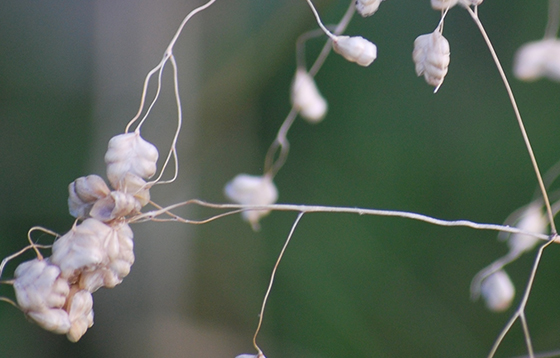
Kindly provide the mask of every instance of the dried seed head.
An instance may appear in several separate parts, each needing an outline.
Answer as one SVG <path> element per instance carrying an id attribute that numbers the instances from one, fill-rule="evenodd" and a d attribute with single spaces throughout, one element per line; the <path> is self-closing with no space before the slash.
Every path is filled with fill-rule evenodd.
<path id="1" fill-rule="evenodd" d="M 77 342 L 93 324 L 93 299 L 91 293 L 85 290 L 75 290 L 70 294 L 67 305 L 68 316 L 71 324 L 71 326 L 67 334 L 67 338 L 72 342 Z"/>
<path id="2" fill-rule="evenodd" d="M 438 30 L 433 31 L 435 32 L 418 36 L 414 43 L 413 58 L 417 75 L 419 76 L 423 75 L 427 83 L 436 87 L 434 91 L 436 93 L 443 82 L 444 78 L 447 73 L 450 60 L 450 50 L 448 42 Z"/>
<path id="3" fill-rule="evenodd" d="M 16 298 L 20 307 L 24 312 L 31 311 L 42 311 L 49 308 L 62 308 L 69 293 L 69 286 L 66 280 L 60 278 L 61 271 L 57 266 L 50 263 L 48 259 L 35 259 L 20 264 L 15 271 L 14 289 L 16 294 Z"/>
<path id="4" fill-rule="evenodd" d="M 150 199 L 149 187 L 146 186 L 147 182 L 137 175 L 130 173 L 126 173 L 126 175 L 122 178 L 121 182 L 121 186 L 118 190 L 125 193 L 132 194 L 136 198 L 142 207 L 149 203 Z"/>
<path id="5" fill-rule="evenodd" d="M 27 317 L 28 317 L 37 324 L 44 329 L 52 332 L 56 334 L 66 334 L 70 330 L 71 326 L 68 314 L 65 310 L 61 309 L 48 309 L 50 310 L 38 311 L 30 311 L 26 313 Z"/>
<path id="6" fill-rule="evenodd" d="M 130 268 L 134 261 L 133 244 L 133 233 L 129 226 L 123 223 L 113 223 L 109 226 L 96 219 L 87 219 L 55 242 L 52 249 L 51 261 L 61 268 L 61 276 L 72 282 L 78 282 L 79 288 L 93 292 L 103 286 L 111 288 L 120 283 L 125 276 L 130 272 Z"/>
<path id="7" fill-rule="evenodd" d="M 516 225 L 520 230 L 536 233 L 545 233 L 548 225 L 548 221 L 541 209 L 541 205 L 537 203 L 532 203 L 523 212 Z M 532 236 L 518 233 L 510 235 L 507 242 L 511 252 L 521 253 L 523 252 L 530 251 L 541 240 Z"/>
<path id="8" fill-rule="evenodd" d="M 560 40 L 556 39 L 546 39 L 528 43 L 519 48 L 515 56 L 513 70 L 514 74 L 518 79 L 526 81 L 532 81 L 544 77 L 556 81 L 560 81 Z"/>
<path id="9" fill-rule="evenodd" d="M 75 217 L 81 219 L 88 217 L 90 209 L 96 201 L 105 197 L 111 192 L 104 180 L 100 177 L 96 175 L 90 175 L 85 177 L 80 177 L 70 184 L 68 188 L 69 192 L 68 204 L 70 214 Z"/>
<path id="10" fill-rule="evenodd" d="M 133 249 L 133 232 L 127 224 L 120 224 L 118 225 L 113 225 L 113 233 L 109 238 L 106 245 L 106 259 L 103 264 L 98 266 L 92 270 L 84 271 L 80 276 L 78 284 L 80 288 L 93 292 L 102 287 L 112 288 L 121 283 L 124 277 L 128 275 L 135 259 Z"/>
<path id="11" fill-rule="evenodd" d="M 299 112 L 301 116 L 309 122 L 316 123 L 322 120 L 326 113 L 328 105 L 325 99 L 321 95 L 313 79 L 306 70 L 302 68 L 298 68 L 292 84 L 291 95 L 292 104 Z"/>
<path id="12" fill-rule="evenodd" d="M 503 311 L 509 308 L 515 295 L 515 289 L 511 280 L 504 270 L 499 270 L 486 278 L 481 285 L 481 293 L 486 303 L 487 309 L 497 312 Z"/>
<path id="13" fill-rule="evenodd" d="M 98 220 L 90 218 L 78 225 L 54 242 L 52 250 L 51 262 L 60 267 L 62 277 L 72 279 L 76 278 L 83 270 L 93 270 L 105 261 L 107 256 L 106 249 L 106 245 L 110 237 L 113 233 L 113 229 L 109 226 Z"/>
<path id="14" fill-rule="evenodd" d="M 370 16 L 374 14 L 378 9 L 382 0 L 356 0 L 356 9 L 361 16 L 364 17 Z"/>
<path id="15" fill-rule="evenodd" d="M 14 275 L 15 277 L 13 286 L 18 304 L 25 314 L 43 328 L 50 331 L 61 334 L 67 333 L 71 326 L 68 314 L 62 309 L 66 301 L 70 291 L 68 282 L 60 277 L 60 269 L 56 266 L 50 263 L 48 259 L 35 259 L 30 261 L 24 262 L 17 267 Z"/>
<path id="16" fill-rule="evenodd" d="M 133 195 L 124 193 L 120 191 L 112 191 L 109 195 L 104 198 L 97 201 L 90 210 L 90 214 L 92 218 L 105 222 L 108 222 L 118 218 L 122 218 L 131 214 L 139 212 L 142 206 L 138 200 Z"/>
<path id="17" fill-rule="evenodd" d="M 155 174 L 156 170 L 156 164 L 158 157 L 158 152 L 156 147 L 142 138 L 138 132 L 134 132 L 114 136 L 109 142 L 107 151 L 105 155 L 105 161 L 107 165 L 107 176 L 113 188 L 119 190 L 126 184 L 122 182 L 128 172 L 143 178 L 149 178 Z"/>
<path id="18" fill-rule="evenodd" d="M 278 197 L 278 192 L 270 176 L 253 176 L 245 174 L 239 174 L 232 180 L 226 184 L 224 191 L 227 198 L 232 201 L 244 205 L 269 205 L 275 203 Z M 251 224 L 254 230 L 258 230 L 260 218 L 269 214 L 270 210 L 249 210 L 242 212 L 242 217 Z"/>
<path id="19" fill-rule="evenodd" d="M 333 50 L 343 56 L 347 60 L 351 62 L 355 62 L 360 65 L 366 67 L 370 65 L 377 57 L 377 49 L 376 45 L 360 36 L 355 36 L 351 37 L 347 36 L 336 36 L 333 41 Z"/>

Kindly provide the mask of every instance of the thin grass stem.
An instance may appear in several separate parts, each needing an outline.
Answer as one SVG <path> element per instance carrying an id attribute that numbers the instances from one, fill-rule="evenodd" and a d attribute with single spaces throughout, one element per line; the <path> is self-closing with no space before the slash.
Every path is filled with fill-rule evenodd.
<path id="1" fill-rule="evenodd" d="M 492 44 L 478 16 L 478 13 L 469 7 L 467 9 L 482 35 L 488 47 L 505 87 L 510 100 L 527 149 L 543 198 L 550 223 L 551 230 L 554 235 L 557 232 L 550 203 L 546 189 L 537 163 L 536 158 L 529 139 L 512 90 L 506 75 Z"/>

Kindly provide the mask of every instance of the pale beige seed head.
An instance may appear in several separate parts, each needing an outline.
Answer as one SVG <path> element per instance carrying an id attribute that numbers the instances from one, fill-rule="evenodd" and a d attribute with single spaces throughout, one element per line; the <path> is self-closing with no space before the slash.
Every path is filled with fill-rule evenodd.
<path id="1" fill-rule="evenodd" d="M 513 69 L 514 75 L 519 79 L 525 81 L 533 81 L 543 77 L 556 81 L 560 81 L 560 40 L 555 38 L 541 40 L 528 43 L 519 48 L 515 55 Z"/>
<path id="2" fill-rule="evenodd" d="M 424 75 L 426 82 L 431 85 L 436 87 L 435 91 L 437 91 L 443 82 L 444 78 L 448 71 L 448 67 L 450 60 L 450 50 L 448 42 L 438 30 L 433 31 L 435 32 L 418 36 L 414 43 L 414 48 L 412 57 L 415 64 L 415 69 L 418 76 Z"/>
<path id="3" fill-rule="evenodd" d="M 133 249 L 134 245 L 133 240 L 133 232 L 126 223 L 112 224 L 112 232 L 107 238 L 105 246 L 106 250 L 106 258 L 103 263 L 93 268 L 83 271 L 80 276 L 78 286 L 83 289 L 93 292 L 102 287 L 112 288 L 121 283 L 124 278 L 129 274 L 132 265 L 135 259 Z"/>
<path id="4" fill-rule="evenodd" d="M 521 230 L 540 234 L 544 234 L 548 225 L 548 221 L 545 215 L 543 215 L 542 209 L 540 203 L 533 203 L 526 208 L 522 213 L 515 226 Z M 513 233 L 509 238 L 507 242 L 511 252 L 520 253 L 529 251 L 535 247 L 542 240 L 529 235 L 518 233 Z"/>
<path id="5" fill-rule="evenodd" d="M 70 214 L 75 217 L 81 219 L 85 218 L 89 216 L 89 211 L 96 201 L 105 197 L 111 192 L 104 180 L 100 176 L 94 175 L 90 175 L 85 177 L 80 177 L 70 184 L 68 188 L 69 194 L 68 202 Z"/>
<path id="6" fill-rule="evenodd" d="M 104 198 L 97 201 L 92 207 L 90 211 L 91 217 L 104 222 L 108 222 L 116 219 L 120 219 L 135 213 L 139 212 L 142 207 L 141 203 L 132 195 L 119 191 L 112 191 L 109 195 Z"/>
<path id="7" fill-rule="evenodd" d="M 69 298 L 67 308 L 69 318 L 71 325 L 66 337 L 72 342 L 77 342 L 93 324 L 93 299 L 91 293 L 85 290 L 75 290 Z"/>
<path id="8" fill-rule="evenodd" d="M 384 0 L 356 0 L 356 9 L 359 14 L 363 17 L 365 17 L 373 15 L 378 9 L 380 5 L 380 3 Z"/>
<path id="9" fill-rule="evenodd" d="M 113 231 L 111 227 L 96 219 L 90 218 L 75 227 L 53 243 L 51 261 L 61 268 L 61 277 L 73 279 L 77 277 L 83 270 L 92 270 L 104 263 L 107 259 L 106 244 Z"/>
<path id="10" fill-rule="evenodd" d="M 146 179 L 152 177 L 156 171 L 156 164 L 158 157 L 158 152 L 156 147 L 142 138 L 137 131 L 132 133 L 121 134 L 112 138 L 109 142 L 108 149 L 105 155 L 105 161 L 107 165 L 107 176 L 114 189 L 120 190 L 123 185 L 122 181 L 126 174 L 130 173 Z"/>
<path id="11" fill-rule="evenodd" d="M 336 36 L 333 40 L 333 50 L 344 57 L 347 61 L 354 62 L 365 67 L 369 66 L 377 57 L 377 49 L 376 45 L 360 36 L 355 36 L 351 37 L 347 36 Z"/>
<path id="12" fill-rule="evenodd" d="M 70 330 L 71 326 L 68 314 L 65 310 L 61 309 L 49 309 L 42 311 L 30 311 L 26 313 L 26 316 L 36 323 L 42 328 L 46 330 L 50 331 L 56 334 L 65 334 Z"/>
<path id="13" fill-rule="evenodd" d="M 126 173 L 124 177 L 121 180 L 121 186 L 118 190 L 125 193 L 132 194 L 136 198 L 142 207 L 143 207 L 149 203 L 150 199 L 149 187 L 147 185 L 146 181 L 137 175 L 130 173 Z"/>
<path id="14" fill-rule="evenodd" d="M 485 302 L 488 309 L 495 312 L 500 312 L 509 308 L 515 295 L 515 290 L 514 286 L 506 272 L 503 270 L 499 270 L 486 278 L 481 285 L 481 294 Z"/>
<path id="15" fill-rule="evenodd" d="M 328 105 L 326 101 L 319 92 L 314 80 L 304 68 L 298 68 L 292 83 L 291 94 L 292 105 L 297 109 L 302 117 L 311 123 L 316 123 L 321 121 L 326 114 Z"/>
<path id="16" fill-rule="evenodd" d="M 60 334 L 67 333 L 70 328 L 70 321 L 67 313 L 63 309 L 70 291 L 68 281 L 60 277 L 60 270 L 57 266 L 50 263 L 48 259 L 35 259 L 30 261 L 24 262 L 17 267 L 15 271 L 13 285 L 18 305 L 28 317 L 44 329 Z"/>
<path id="17" fill-rule="evenodd" d="M 61 308 L 64 304 L 69 293 L 69 286 L 67 281 L 60 278 L 61 270 L 47 259 L 34 259 L 21 263 L 16 269 L 14 275 L 14 288 L 18 304 L 24 312 L 31 311 L 41 311 L 48 308 Z"/>
<path id="18" fill-rule="evenodd" d="M 255 176 L 244 174 L 239 174 L 232 180 L 226 184 L 224 191 L 226 197 L 233 202 L 244 205 L 269 205 L 275 203 L 278 197 L 278 191 L 272 180 L 269 176 Z M 270 210 L 250 210 L 242 212 L 242 217 L 252 225 L 253 229 L 258 230 L 260 218 L 269 214 Z"/>

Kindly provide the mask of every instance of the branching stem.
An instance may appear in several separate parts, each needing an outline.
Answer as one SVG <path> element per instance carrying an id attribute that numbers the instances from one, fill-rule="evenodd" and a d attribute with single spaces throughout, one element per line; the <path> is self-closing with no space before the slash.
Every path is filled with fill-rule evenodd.
<path id="1" fill-rule="evenodd" d="M 522 119 L 511 87 L 496 53 L 490 40 L 478 16 L 478 13 L 469 7 L 466 8 L 480 31 L 487 45 L 504 84 L 509 97 L 528 152 L 533 166 L 545 205 L 550 223 L 551 232 L 554 234 L 557 232 L 554 221 L 553 214 L 548 196 L 535 156 L 529 139 Z"/>
<path id="2" fill-rule="evenodd" d="M 290 211 L 309 213 L 348 213 L 353 214 L 404 218 L 421 221 L 440 226 L 451 227 L 469 227 L 474 229 L 499 231 L 524 234 L 544 240 L 550 240 L 549 236 L 538 233 L 527 232 L 514 227 L 492 224 L 478 223 L 466 220 L 444 220 L 416 213 L 403 211 L 360 208 L 311 205 L 282 204 L 264 205 L 217 204 L 215 204 L 196 199 L 186 201 L 168 206 L 160 209 L 143 213 L 131 218 L 129 222 L 141 222 L 151 220 L 165 214 L 169 215 L 170 211 L 176 208 L 192 204 L 215 209 L 235 210 L 235 212 L 253 210 Z M 209 222 L 217 218 L 227 215 L 233 214 L 233 212 L 228 212 L 204 220 L 204 223 Z M 560 243 L 560 241 L 555 238 L 554 242 Z M 188 223 L 201 223 L 195 221 L 191 222 Z"/>
<path id="3" fill-rule="evenodd" d="M 289 130 L 297 117 L 298 112 L 293 106 L 282 124 L 278 132 L 276 137 L 267 152 L 264 165 L 264 175 L 268 175 L 274 177 L 285 163 L 288 156 L 290 145 L 287 136 Z M 332 41 L 330 38 L 325 44 L 308 73 L 312 78 L 316 75 L 324 63 L 332 48 Z M 345 31 L 355 11 L 355 1 L 351 0 L 350 5 L 340 21 L 333 31 L 334 35 L 338 35 Z M 298 54 L 296 60 L 299 67 L 300 65 L 300 58 L 305 57 Z M 274 160 L 279 148 L 281 153 L 278 153 L 278 158 Z M 295 45 L 299 48 L 302 48 L 302 45 Z M 315 8 L 311 5 L 313 10 Z"/>
<path id="4" fill-rule="evenodd" d="M 510 319 L 499 335 L 494 344 L 487 358 L 493 358 L 503 340 L 517 319 L 523 316 L 522 321 L 525 339 L 527 343 L 528 352 L 530 358 L 535 358 L 528 330 L 524 316 L 524 312 L 540 262 L 544 249 L 557 239 L 559 235 L 554 234 L 550 238 L 548 242 L 540 246 L 537 252 L 532 268 L 527 285 L 524 292 L 522 299 L 514 315 Z"/>

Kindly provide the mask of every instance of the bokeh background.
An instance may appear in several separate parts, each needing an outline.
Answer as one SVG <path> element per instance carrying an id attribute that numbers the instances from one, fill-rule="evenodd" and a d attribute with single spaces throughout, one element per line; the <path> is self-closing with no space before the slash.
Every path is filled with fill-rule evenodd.
<path id="1" fill-rule="evenodd" d="M 438 95 L 415 74 L 410 52 L 416 36 L 433 31 L 440 19 L 427 0 L 386 0 L 372 18 L 355 17 L 346 33 L 362 35 L 378 44 L 378 60 L 365 69 L 332 54 L 315 80 L 330 106 L 325 121 L 314 126 L 298 119 L 290 132 L 291 154 L 276 178 L 281 203 L 316 204 L 406 210 L 443 218 L 498 223 L 530 200 L 537 184 L 508 99 L 482 38 L 466 11 L 455 7 L 447 16 L 444 34 L 451 44 L 451 66 Z M 144 76 L 158 61 L 184 15 L 202 1 L 149 0 L 36 1 L 24 0 L 0 2 L 0 254 L 3 258 L 25 246 L 27 229 L 38 224 L 63 234 L 74 222 L 67 212 L 67 185 L 79 176 L 104 173 L 103 156 L 108 138 L 121 132 L 137 111 Z M 513 310 L 498 315 L 469 300 L 469 282 L 476 272 L 507 251 L 505 245 L 496 241 L 496 233 L 462 228 L 442 228 L 408 220 L 337 214 L 309 214 L 302 219 L 278 271 L 259 340 L 267 357 L 484 357 Z M 0 357 L 230 357 L 253 352 L 251 341 L 269 275 L 296 214 L 278 212 L 264 219 L 257 234 L 236 215 L 197 228 L 177 223 L 147 223 L 135 225 L 136 262 L 130 275 L 115 289 L 97 291 L 94 296 L 95 324 L 77 344 L 29 324 L 18 310 L 7 304 L 0 305 Z M 295 38 L 316 25 L 305 1 L 284 0 L 268 1 L 234 0 L 219 1 L 188 24 L 176 47 L 185 122 L 180 141 L 180 178 L 175 184 L 153 188 L 151 197 L 162 206 L 191 198 L 223 203 L 222 185 L 241 172 L 260 174 L 267 149 L 289 109 L 289 87 L 295 68 Z M 543 37 L 547 14 L 547 1 L 487 0 L 478 10 L 510 78 L 513 54 L 521 44 Z M 560 85 L 546 80 L 529 83 L 511 82 L 542 170 L 560 160 Z M 560 348 L 558 247 L 546 250 L 526 313 L 537 352 Z M 142 134 L 164 153 L 175 127 L 175 110 L 168 71 L 164 91 Z M 498 354 L 499 358 L 526 354 L 520 326 L 516 324 Z M 507 268 L 519 292 L 526 283 L 534 254 L 526 256 Z M 335 23 L 345 11 L 348 1 L 315 1 L 326 23 Z M 204 218 L 216 212 L 188 207 L 179 213 L 190 218 Z M 311 41 L 307 47 L 308 60 L 315 57 L 325 38 Z M 2 278 L 10 279 L 19 259 L 8 265 Z M 13 297 L 11 286 L 1 285 L 0 295 Z M 34 238 L 46 243 L 52 238 L 36 234 Z"/>

